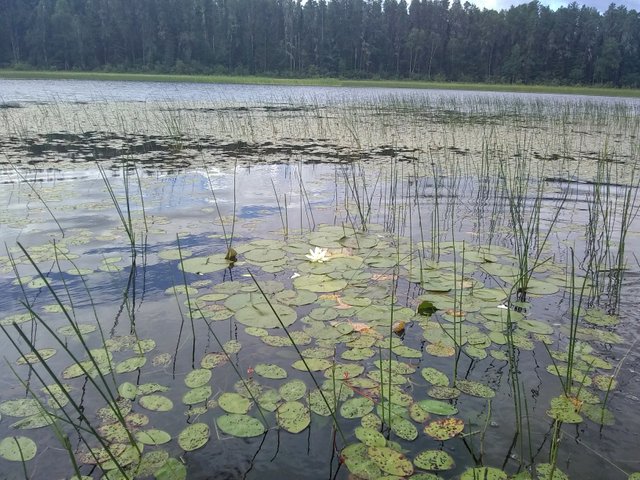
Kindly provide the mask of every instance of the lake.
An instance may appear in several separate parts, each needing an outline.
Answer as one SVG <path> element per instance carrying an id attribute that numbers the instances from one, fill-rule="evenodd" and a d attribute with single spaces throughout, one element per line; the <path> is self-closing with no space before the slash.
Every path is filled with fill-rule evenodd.
<path id="1" fill-rule="evenodd" d="M 640 394 L 637 315 L 640 280 L 638 212 L 640 101 L 634 99 L 452 91 L 0 79 L 0 225 L 5 251 L 0 257 L 0 345 L 7 363 L 0 376 L 0 469 L 7 478 L 283 478 L 546 479 L 637 478 L 640 419 L 635 412 Z"/>

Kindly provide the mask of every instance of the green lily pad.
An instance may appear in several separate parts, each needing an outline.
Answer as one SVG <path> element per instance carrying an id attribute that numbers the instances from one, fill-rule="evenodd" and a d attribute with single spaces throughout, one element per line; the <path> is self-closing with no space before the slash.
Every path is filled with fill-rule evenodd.
<path id="1" fill-rule="evenodd" d="M 495 391 L 489 387 L 485 385 L 478 382 L 467 380 L 462 379 L 456 381 L 456 387 L 462 392 L 472 396 L 483 398 L 493 398 L 495 395 Z"/>
<path id="2" fill-rule="evenodd" d="M 546 463 L 536 465 L 536 480 L 569 480 L 569 477 L 565 474 L 556 466 Z"/>
<path id="3" fill-rule="evenodd" d="M 318 293 L 328 293 L 343 290 L 347 285 L 347 281 L 343 279 L 334 279 L 326 275 L 320 275 L 311 274 L 307 275 L 302 275 L 294 280 L 294 285 L 296 289 L 303 290 L 307 290 Z"/>
<path id="4" fill-rule="evenodd" d="M 154 472 L 153 474 L 157 480 L 186 480 L 187 474 L 187 470 L 185 465 L 178 460 L 174 458 L 169 458 L 164 465 Z"/>
<path id="5" fill-rule="evenodd" d="M 284 384 L 279 388 L 279 392 L 283 399 L 287 401 L 294 401 L 299 399 L 303 397 L 307 390 L 306 384 L 302 380 L 296 379 L 288 382 Z"/>
<path id="6" fill-rule="evenodd" d="M 392 419 L 391 424 L 391 428 L 392 432 L 400 438 L 408 441 L 412 441 L 417 438 L 418 434 L 417 428 L 407 419 L 397 417 Z"/>
<path id="7" fill-rule="evenodd" d="M 278 407 L 282 399 L 278 391 L 274 389 L 268 389 L 257 397 L 257 401 L 261 409 L 266 410 L 270 412 L 274 412 Z"/>
<path id="8" fill-rule="evenodd" d="M 341 357 L 343 360 L 358 361 L 364 360 L 370 358 L 375 355 L 375 351 L 373 349 L 365 347 L 366 348 L 351 348 L 342 352 Z"/>
<path id="9" fill-rule="evenodd" d="M 613 413 L 608 409 L 599 404 L 594 405 L 590 404 L 584 404 L 582 407 L 580 412 L 589 419 L 594 422 L 600 425 L 613 425 L 615 422 L 615 418 Z"/>
<path id="10" fill-rule="evenodd" d="M 210 429 L 208 425 L 204 423 L 195 423 L 186 427 L 178 436 L 178 443 L 183 450 L 188 451 L 192 451 L 201 448 L 208 442 L 210 435 Z"/>
<path id="11" fill-rule="evenodd" d="M 309 398 L 309 406 L 311 411 L 318 415 L 327 417 L 331 415 L 334 411 L 333 398 L 332 394 L 326 391 L 322 391 L 315 389 L 310 393 Z"/>
<path id="12" fill-rule="evenodd" d="M 366 428 L 361 426 L 356 428 L 354 432 L 356 437 L 356 438 L 368 446 L 377 446 L 382 447 L 386 446 L 386 440 L 384 436 L 377 430 L 373 428 Z"/>
<path id="13" fill-rule="evenodd" d="M 212 377 L 212 373 L 210 369 L 197 369 L 192 371 L 185 377 L 184 382 L 187 387 L 191 388 L 195 388 L 200 387 L 208 383 Z"/>
<path id="14" fill-rule="evenodd" d="M 148 395 L 153 393 L 164 392 L 168 391 L 169 387 L 155 383 L 147 383 L 137 386 L 137 393 L 140 395 Z"/>
<path id="15" fill-rule="evenodd" d="M 382 420 L 375 413 L 371 413 L 366 415 L 361 418 L 361 423 L 362 427 L 375 430 L 380 431 L 382 424 Z"/>
<path id="16" fill-rule="evenodd" d="M 547 323 L 539 321 L 528 319 L 523 319 L 517 322 L 518 327 L 526 331 L 539 334 L 549 335 L 554 333 L 554 328 Z"/>
<path id="17" fill-rule="evenodd" d="M 314 303 L 317 299 L 317 295 L 309 290 L 301 290 L 297 291 L 291 290 L 285 290 L 275 294 L 274 298 L 280 303 L 285 305 L 292 306 L 299 306 L 308 305 Z"/>
<path id="18" fill-rule="evenodd" d="M 224 392 L 218 399 L 219 406 L 227 413 L 236 414 L 246 414 L 250 410 L 251 406 L 251 401 L 247 398 L 243 396 L 238 393 L 232 392 Z"/>
<path id="19" fill-rule="evenodd" d="M 428 399 L 417 402 L 421 408 L 427 412 L 438 415 L 455 415 L 458 411 L 457 407 L 446 402 L 435 400 Z"/>
<path id="20" fill-rule="evenodd" d="M 279 426 L 290 433 L 298 433 L 304 430 L 310 423 L 310 416 L 309 409 L 301 403 L 297 401 L 287 401 L 278 407 L 277 412 L 277 421 Z"/>
<path id="21" fill-rule="evenodd" d="M 161 412 L 170 411 L 173 407 L 173 402 L 168 398 L 164 396 L 155 394 L 152 394 L 141 397 L 139 400 L 140 405 L 144 408 L 153 411 L 157 411 Z"/>
<path id="22" fill-rule="evenodd" d="M 218 428 L 223 432 L 229 435 L 245 438 L 248 437 L 253 437 L 261 435 L 265 432 L 265 426 L 257 419 L 247 415 L 229 414 L 217 418 L 216 421 Z"/>
<path id="23" fill-rule="evenodd" d="M 357 397 L 348 400 L 343 403 L 340 407 L 340 414 L 345 418 L 359 418 L 371 412 L 374 408 L 374 404 L 372 400 L 366 397 Z"/>
<path id="24" fill-rule="evenodd" d="M 26 398 L 24 399 L 10 400 L 0 403 L 0 414 L 16 417 L 26 417 L 34 415 L 40 412 L 42 409 L 38 401 L 32 398 Z"/>
<path id="25" fill-rule="evenodd" d="M 438 450 L 427 450 L 419 453 L 414 460 L 414 465 L 419 468 L 426 470 L 442 471 L 452 469 L 455 465 L 453 457 L 444 451 Z"/>
<path id="26" fill-rule="evenodd" d="M 335 364 L 333 368 L 325 370 L 324 374 L 325 378 L 332 379 L 340 380 L 351 379 L 356 377 L 363 373 L 364 369 L 364 366 L 356 364 Z"/>
<path id="27" fill-rule="evenodd" d="M 19 462 L 28 461 L 34 458 L 37 452 L 37 444 L 28 437 L 18 436 L 16 437 L 8 437 L 0 441 L 0 457 L 1 457 L 9 461 L 14 461 Z"/>
<path id="28" fill-rule="evenodd" d="M 220 253 L 208 256 L 187 258 L 183 260 L 180 264 L 179 268 L 185 272 L 190 273 L 201 274 L 210 273 L 223 270 L 229 267 L 233 263 L 225 259 L 225 254 Z"/>
<path id="29" fill-rule="evenodd" d="M 208 384 L 203 386 L 197 387 L 190 390 L 185 393 L 182 398 L 182 402 L 187 405 L 192 405 L 206 401 L 212 394 L 212 388 Z"/>
<path id="30" fill-rule="evenodd" d="M 598 389 L 602 391 L 607 392 L 616 388 L 618 383 L 614 376 L 610 375 L 598 374 L 593 377 L 593 383 Z M 581 379 L 578 376 L 577 380 Z"/>
<path id="31" fill-rule="evenodd" d="M 115 371 L 120 374 L 134 371 L 141 368 L 145 365 L 147 361 L 146 357 L 142 356 L 135 356 L 121 362 L 116 365 Z"/>
<path id="32" fill-rule="evenodd" d="M 480 479 L 485 480 L 508 480 L 508 475 L 503 471 L 493 467 L 476 467 L 474 468 L 470 468 L 466 470 L 461 474 L 460 480 L 476 480 Z"/>
<path id="33" fill-rule="evenodd" d="M 447 343 L 440 341 L 436 341 L 438 342 L 431 343 L 426 346 L 425 351 L 431 355 L 437 357 L 441 357 L 443 358 L 448 357 L 452 357 L 455 353 L 455 348 Z"/>
<path id="34" fill-rule="evenodd" d="M 431 437 L 437 440 L 441 440 L 442 441 L 450 439 L 462 432 L 464 428 L 464 421 L 458 418 L 450 417 L 430 422 L 425 428 L 424 432 Z"/>
<path id="35" fill-rule="evenodd" d="M 272 304 L 272 308 L 266 302 L 253 305 L 249 305 L 238 310 L 235 314 L 236 320 L 246 326 L 265 328 L 278 328 L 282 326 L 287 327 L 291 325 L 296 321 L 297 317 L 296 311 L 291 308 L 284 305 Z M 276 314 L 272 311 L 275 310 Z"/>
<path id="36" fill-rule="evenodd" d="M 18 429 L 34 429 L 44 427 L 53 424 L 54 419 L 47 411 L 41 410 L 40 412 L 30 416 L 25 417 L 11 425 L 11 428 Z"/>
<path id="37" fill-rule="evenodd" d="M 203 369 L 212 369 L 224 363 L 228 360 L 226 355 L 224 353 L 216 352 L 210 352 L 205 355 L 201 360 L 200 365 Z"/>
<path id="38" fill-rule="evenodd" d="M 254 368 L 255 373 L 265 378 L 274 379 L 282 379 L 286 378 L 288 374 L 287 374 L 286 370 L 279 366 L 274 364 L 257 364 Z"/>
<path id="39" fill-rule="evenodd" d="M 424 423 L 431 415 L 418 404 L 420 403 L 413 403 L 408 407 L 409 414 L 411 419 L 418 423 Z"/>
<path id="40" fill-rule="evenodd" d="M 147 445 L 151 445 L 155 446 L 165 444 L 171 440 L 171 436 L 166 432 L 162 430 L 156 429 L 145 430 L 136 432 L 135 435 L 136 440 L 141 443 Z"/>
<path id="41" fill-rule="evenodd" d="M 581 402 L 573 400 L 563 395 L 562 396 L 556 397 L 551 400 L 551 408 L 547 411 L 547 415 L 557 420 L 567 423 L 581 423 L 583 420 L 579 413 L 579 405 Z"/>
<path id="42" fill-rule="evenodd" d="M 324 358 L 306 358 L 304 362 L 302 360 L 298 360 L 292 364 L 292 367 L 298 370 L 303 371 L 323 371 L 329 369 L 333 364 L 332 362 Z"/>
<path id="43" fill-rule="evenodd" d="M 342 450 L 341 457 L 350 472 L 358 478 L 369 479 L 378 479 L 383 473 L 374 461 L 368 456 L 368 446 L 362 443 L 355 443 L 347 446 Z"/>
<path id="44" fill-rule="evenodd" d="M 138 390 L 137 386 L 129 382 L 125 382 L 118 386 L 118 392 L 120 396 L 129 400 L 132 400 L 136 397 Z"/>
<path id="45" fill-rule="evenodd" d="M 403 476 L 408 476 L 412 474 L 414 470 L 413 465 L 403 454 L 387 447 L 377 447 L 373 446 L 368 448 L 368 455 L 382 471 L 392 475 Z"/>
<path id="46" fill-rule="evenodd" d="M 431 367 L 426 367 L 421 370 L 422 375 L 425 380 L 435 386 L 442 386 L 444 387 L 449 386 L 449 380 L 447 376 L 443 373 L 436 369 Z"/>
<path id="47" fill-rule="evenodd" d="M 35 364 L 40 362 L 39 358 L 37 357 L 35 353 L 31 352 L 24 355 L 16 360 L 16 364 L 19 365 L 31 364 Z M 42 349 L 38 349 L 38 354 L 45 360 L 49 359 L 56 353 L 56 349 L 50 348 L 46 348 Z"/>
<path id="48" fill-rule="evenodd" d="M 461 392 L 457 388 L 453 387 L 440 387 L 434 386 L 428 390 L 427 394 L 433 398 L 441 400 L 457 398 Z"/>

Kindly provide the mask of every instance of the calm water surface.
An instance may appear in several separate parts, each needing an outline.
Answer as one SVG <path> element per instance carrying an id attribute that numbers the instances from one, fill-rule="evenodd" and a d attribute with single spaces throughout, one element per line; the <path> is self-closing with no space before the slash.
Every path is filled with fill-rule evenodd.
<path id="1" fill-rule="evenodd" d="M 197 413 L 183 403 L 185 377 L 207 353 L 220 352 L 220 342 L 238 341 L 242 348 L 230 358 L 244 378 L 257 380 L 265 389 L 279 389 L 285 381 L 301 379 L 309 391 L 299 399 L 304 405 L 315 386 L 308 374 L 291 367 L 299 358 L 294 348 L 268 346 L 237 312 L 261 304 L 250 271 L 276 303 L 280 290 L 299 290 L 296 275 L 345 280 L 345 287 L 318 291 L 312 302 L 292 306 L 298 319 L 289 327 L 292 332 L 311 332 L 308 347 L 328 348 L 330 362 L 365 366 L 365 375 L 374 371 L 378 355 L 388 358 L 390 299 L 395 298 L 393 315 L 406 319 L 405 335 L 391 340 L 411 349 L 391 356 L 415 368 L 401 387 L 405 404 L 430 398 L 432 387 L 420 373 L 426 366 L 491 387 L 496 394 L 492 401 L 465 394 L 449 401 L 465 424 L 464 435 L 440 442 L 422 431 L 438 414 L 422 422 L 409 420 L 419 435 L 413 441 L 388 433 L 410 460 L 423 450 L 443 450 L 455 458 L 455 466 L 439 475 L 457 479 L 466 469 L 482 464 L 515 473 L 520 467 L 548 462 L 554 426 L 546 411 L 563 390 L 548 353 L 567 349 L 567 327 L 576 297 L 566 280 L 572 263 L 580 277 L 589 272 L 584 303 L 595 311 L 614 314 L 619 324 L 600 326 L 581 321 L 580 326 L 619 335 L 618 340 L 581 330 L 581 366 L 581 383 L 614 417 L 605 427 L 587 418 L 579 424 L 562 423 L 557 466 L 574 479 L 622 478 L 639 469 L 637 403 L 640 397 L 637 314 L 640 279 L 637 207 L 638 124 L 633 119 L 638 100 L 441 91 L 116 82 L 0 80 L 0 102 L 19 104 L 21 108 L 6 108 L 0 139 L 7 154 L 0 173 L 0 239 L 8 248 L 0 263 L 1 318 L 22 314 L 27 303 L 42 320 L 19 325 L 37 347 L 58 349 L 48 362 L 57 376 L 74 362 L 44 327 L 60 328 L 68 323 L 18 245 L 25 246 L 76 322 L 103 327 L 86 335 L 88 348 L 99 348 L 104 340 L 132 334 L 155 342 L 142 369 L 115 374 L 116 382 L 165 384 L 174 406 L 169 413 L 151 411 L 134 402 L 133 411 L 149 416 L 148 427 L 167 430 L 174 438 L 163 447 L 145 447 L 184 458 L 190 478 L 350 478 L 333 445 L 345 446 L 332 430 L 330 418 L 312 413 L 310 427 L 294 435 L 276 427 L 276 414 L 265 412 L 271 427 L 263 438 L 237 439 L 219 430 L 215 421 L 225 413 L 214 403 Z M 540 265 L 534 274 L 538 289 L 512 308 L 521 321 L 515 365 L 529 420 L 516 436 L 512 381 L 496 319 L 515 278 L 505 270 L 516 265 L 513 209 L 521 207 L 525 229 L 539 216 Z M 25 464 L 31 478 L 71 477 L 72 469 L 51 429 L 18 430 L 11 426 L 21 418 L 2 413 L 0 436 L 22 435 L 37 441 L 39 455 Z M 537 118 L 482 121 L 472 116 L 475 100 L 496 102 L 497 116 L 512 104 L 538 114 Z M 211 427 L 211 438 L 203 448 L 185 454 L 174 437 L 194 421 Z M 65 379 L 93 422 L 104 401 L 84 378 Z M 213 369 L 212 400 L 236 389 L 237 372 L 227 362 Z M 456 323 L 464 326 L 467 343 L 455 368 L 441 332 Z M 0 372 L 0 403 L 28 396 L 8 367 Z M 42 385 L 16 359 L 20 356 L 4 335 L 0 343 L 9 364 L 38 391 Z M 137 107 L 120 108 L 116 103 L 145 102 L 147 123 L 140 132 L 122 131 Z M 589 262 L 613 267 L 622 227 L 626 228 L 625 274 L 609 267 L 594 275 Z M 334 340 L 332 324 L 374 325 L 374 331 Z M 224 256 L 231 233 L 239 257 L 234 267 L 206 270 Z M 263 378 L 253 371 L 261 363 L 275 363 L 287 371 L 287 380 Z M 443 302 L 431 319 L 444 327 L 413 314 L 424 299 Z M 338 416 L 347 444 L 353 443 L 361 419 Z M 367 348 L 366 334 L 386 339 L 361 360 L 349 360 L 354 348 Z M 462 276 L 465 317 L 461 324 L 451 288 Z M 315 246 L 329 249 L 331 260 L 312 265 L 304 255 Z M 588 383 L 613 372 L 617 383 L 609 395 Z M 0 470 L 8 478 L 22 478 L 22 465 L 0 459 Z M 189 317 L 189 302 L 198 302 L 211 320 L 211 330 L 200 316 Z M 205 259 L 198 268 L 182 273 L 179 257 Z M 379 392 L 360 387 L 351 390 L 355 398 L 370 396 L 380 406 Z M 115 365 L 134 355 L 130 347 L 112 351 Z M 69 336 L 66 344 L 82 360 L 85 354 L 78 339 Z M 137 256 L 133 260 L 125 226 L 130 217 Z M 395 113 L 408 98 L 424 110 Z M 302 107 L 299 112 L 269 111 L 271 105 Z M 570 106 L 574 116 L 559 119 L 557 105 Z M 83 464 L 80 472 L 100 479 L 99 469 Z M 70 434 L 74 451 L 86 448 L 75 432 Z M 438 119 L 427 108 L 454 113 Z M 372 301 L 348 307 L 351 297 Z M 269 335 L 284 337 L 282 328 L 269 328 Z M 319 383 L 324 383 L 327 370 L 314 373 Z M 8 335 L 18 338 L 7 320 Z M 155 358 L 168 353 L 168 364 Z M 180 288 L 191 285 L 189 298 Z"/>

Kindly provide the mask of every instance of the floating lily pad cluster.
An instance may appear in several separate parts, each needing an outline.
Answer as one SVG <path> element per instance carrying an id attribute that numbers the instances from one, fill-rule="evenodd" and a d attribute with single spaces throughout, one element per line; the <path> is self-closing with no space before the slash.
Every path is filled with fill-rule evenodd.
<path id="1" fill-rule="evenodd" d="M 199 357 L 198 367 L 184 375 L 184 385 L 133 382 L 132 374 L 151 368 L 163 368 L 173 360 L 170 354 L 156 352 L 156 341 L 129 336 L 110 338 L 61 371 L 60 379 L 70 382 L 81 377 L 128 376 L 117 384 L 118 401 L 97 411 L 98 431 L 108 447 L 97 445 L 80 455 L 81 462 L 98 465 L 107 472 L 123 466 L 135 475 L 154 474 L 158 478 L 184 478 L 187 468 L 169 454 L 173 445 L 188 453 L 207 446 L 214 429 L 222 435 L 243 438 L 259 437 L 273 427 L 295 435 L 307 429 L 316 416 L 332 417 L 347 429 L 349 443 L 340 453 L 349 471 L 360 478 L 405 477 L 415 473 L 426 478 L 455 467 L 454 459 L 443 447 L 464 433 L 467 427 L 453 400 L 461 396 L 492 399 L 497 391 L 480 379 L 452 378 L 451 369 L 441 367 L 460 353 L 470 361 L 508 361 L 509 344 L 519 351 L 533 350 L 541 342 L 552 346 L 548 373 L 561 378 L 567 378 L 570 352 L 558 340 L 565 333 L 555 325 L 532 317 L 526 309 L 510 303 L 507 293 L 518 275 L 511 252 L 496 246 L 466 248 L 460 243 L 441 244 L 442 261 L 428 261 L 408 239 L 393 237 L 374 229 L 364 234 L 349 228 L 322 225 L 311 233 L 293 240 L 257 240 L 234 245 L 236 256 L 231 260 L 221 253 L 194 256 L 192 251 L 164 251 L 160 256 L 164 262 L 173 262 L 189 278 L 198 278 L 190 284 L 172 286 L 165 292 L 182 302 L 201 330 L 205 321 L 214 329 L 218 322 L 234 322 L 265 349 L 290 350 L 287 362 L 268 355 L 249 366 L 250 373 L 235 384 L 233 390 L 217 385 L 215 369 L 230 371 L 228 363 L 242 357 L 243 344 L 235 339 Z M 589 341 L 613 343 L 620 340 L 612 330 L 616 318 L 593 309 L 578 313 L 588 324 L 577 329 L 580 340 L 571 360 L 573 390 L 553 400 L 547 414 L 564 423 L 579 423 L 586 418 L 604 425 L 614 422 L 613 414 L 603 406 L 597 391 L 608 392 L 617 387 L 612 364 L 597 355 Z M 69 401 L 58 385 L 50 385 L 38 399 L 9 400 L 0 404 L 1 414 L 21 418 L 13 428 L 28 429 L 50 425 L 54 414 Z M 27 437 L 6 437 L 0 445 L 0 457 L 27 461 L 35 456 L 36 444 Z M 544 275 L 529 282 L 529 295 L 552 295 L 568 286 L 551 264 Z M 257 284 L 247 278 L 217 283 L 205 278 L 230 267 L 247 267 L 259 279 Z M 17 358 L 17 366 L 34 366 L 55 356 L 57 349 L 45 347 Z M 195 420 L 178 432 L 164 430 L 162 418 L 180 410 Z M 60 327 L 56 333 L 73 338 L 95 335 L 96 326 L 82 323 Z M 487 467 L 464 471 L 462 478 L 504 478 L 504 472 Z M 399 282 L 419 288 L 420 295 L 400 301 L 396 296 Z M 0 320 L 5 324 L 33 321 L 31 315 L 19 313 Z M 431 448 L 408 454 L 404 447 L 417 440 Z M 492 280 L 485 285 L 480 279 L 488 275 Z M 309 379 L 312 372 L 320 388 Z M 79 269 L 71 275 L 88 275 Z M 75 395 L 71 384 L 63 387 Z M 104 264 L 116 265 L 116 258 Z"/>

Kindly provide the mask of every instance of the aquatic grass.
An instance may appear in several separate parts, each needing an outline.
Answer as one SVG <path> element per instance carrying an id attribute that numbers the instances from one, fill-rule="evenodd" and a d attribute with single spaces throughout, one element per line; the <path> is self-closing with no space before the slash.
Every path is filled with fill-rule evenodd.
<path id="1" fill-rule="evenodd" d="M 19 242 L 17 244 L 36 271 L 39 277 L 44 282 L 46 290 L 50 293 L 61 310 L 92 365 L 91 368 L 95 369 L 96 375 L 100 380 L 101 384 L 97 382 L 92 374 L 77 357 L 71 350 L 67 344 L 48 323 L 37 313 L 33 309 L 27 302 L 23 302 L 23 306 L 27 309 L 35 320 L 46 329 L 51 336 L 80 369 L 97 392 L 112 409 L 118 421 L 126 428 L 126 423 L 117 403 L 118 395 L 115 395 L 109 383 L 102 372 L 100 365 L 95 358 L 85 340 L 77 324 L 68 312 L 68 310 L 45 275 L 44 275 L 27 250 Z M 25 334 L 16 326 L 19 333 L 23 340 L 28 341 Z M 130 441 L 135 443 L 131 434 L 127 428 Z M 52 378 L 58 383 L 60 383 L 57 377 L 53 374 Z M 31 349 L 35 349 L 33 343 L 28 343 Z M 52 374 L 51 370 L 47 365 L 48 374 Z M 100 327 L 101 335 L 103 334 Z M 42 362 L 42 358 L 38 359 Z"/>
<path id="2" fill-rule="evenodd" d="M 68 413 L 60 404 L 59 400 L 53 395 L 54 400 L 61 410 L 68 424 L 72 426 L 77 433 L 80 439 L 87 447 L 90 453 L 96 461 L 98 460 L 88 442 L 82 434 L 82 432 L 90 433 L 91 438 L 95 438 L 107 453 L 120 473 L 126 478 L 128 477 L 117 459 L 110 450 L 109 446 L 92 424 L 90 419 L 86 416 L 84 407 L 76 402 L 74 398 L 72 397 L 48 363 L 39 352 L 36 347 L 26 335 L 19 326 L 14 323 L 13 326 L 22 340 L 25 342 L 30 350 L 36 357 L 54 383 L 64 395 L 78 417 L 86 426 L 85 428 L 77 424 Z M 127 432 L 132 445 L 138 450 L 137 444 L 126 426 L 124 419 L 120 413 L 117 403 L 114 400 L 113 404 L 108 402 L 117 418 L 125 428 Z M 0 325 L 3 332 L 18 352 L 23 356 L 25 354 L 7 330 L 4 325 Z M 47 383 L 36 369 L 29 363 L 30 372 L 36 376 L 42 385 L 46 387 Z M 74 358 L 66 345 L 61 346 L 68 354 Z M 85 372 L 86 377 L 91 381 L 92 377 Z M 50 416 L 53 414 L 44 410 Z M 56 416 L 57 420 L 64 418 Z M 102 390 L 96 387 L 99 393 Z M 83 366 L 79 364 L 82 369 L 85 370 Z M 36 400 L 37 396 L 32 395 Z"/>

